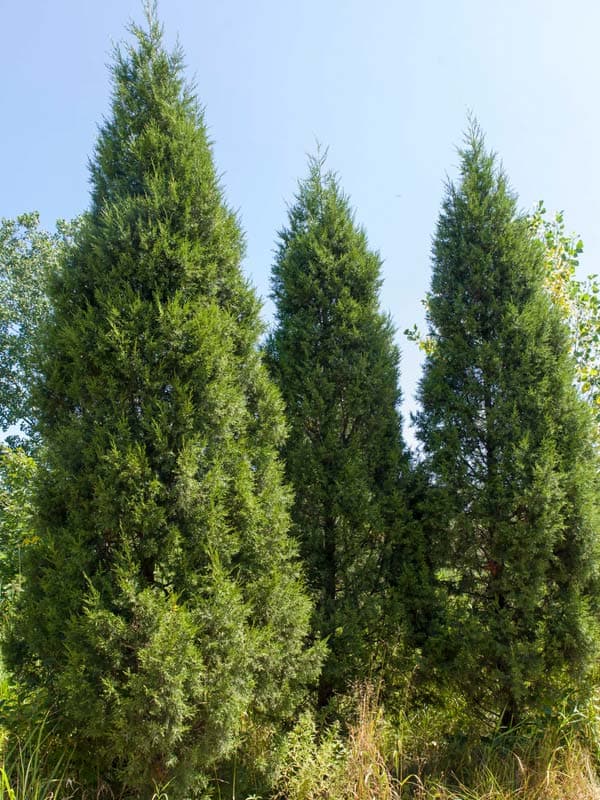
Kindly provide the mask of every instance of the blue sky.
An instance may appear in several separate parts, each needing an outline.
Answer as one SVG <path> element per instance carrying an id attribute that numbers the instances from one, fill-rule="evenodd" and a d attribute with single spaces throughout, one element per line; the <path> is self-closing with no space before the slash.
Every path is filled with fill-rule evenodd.
<path id="1" fill-rule="evenodd" d="M 599 271 L 600 115 L 597 104 L 600 69 L 600 2 L 553 0 L 411 0 L 161 0 L 159 10 L 168 43 L 178 35 L 214 141 L 215 156 L 229 203 L 238 210 L 247 236 L 246 271 L 266 300 L 276 232 L 286 221 L 286 209 L 317 140 L 329 147 L 329 165 L 337 171 L 372 245 L 384 257 L 383 307 L 391 312 L 399 331 L 424 319 L 420 301 L 429 287 L 431 241 L 446 176 L 454 176 L 459 144 L 469 108 L 477 115 L 490 146 L 499 153 L 524 210 L 543 197 L 549 209 L 565 209 L 567 226 L 582 235 L 586 248 L 581 268 L 587 273 Z M 87 160 L 93 149 L 97 127 L 109 106 L 111 43 L 123 39 L 128 21 L 143 16 L 139 0 L 22 0 L 0 0 L 0 100 L 4 115 L 0 133 L 0 217 L 36 208 L 49 228 L 57 217 L 71 218 L 88 205 Z M 403 354 L 403 383 L 406 416 L 413 409 L 421 359 L 417 348 L 398 335 Z M 264 319 L 269 320 L 273 309 L 267 300 Z"/>

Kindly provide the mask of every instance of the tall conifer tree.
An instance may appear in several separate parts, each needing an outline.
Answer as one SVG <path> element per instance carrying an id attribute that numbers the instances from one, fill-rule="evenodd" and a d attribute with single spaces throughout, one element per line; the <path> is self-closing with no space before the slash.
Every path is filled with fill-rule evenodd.
<path id="1" fill-rule="evenodd" d="M 333 692 L 346 690 L 351 681 L 368 677 L 371 669 L 381 663 L 382 654 L 397 643 L 403 617 L 394 603 L 389 574 L 397 529 L 402 528 L 404 510 L 400 490 L 400 476 L 408 467 L 399 417 L 398 354 L 391 320 L 379 310 L 381 260 L 368 246 L 365 234 L 356 224 L 348 202 L 333 174 L 323 172 L 324 158 L 310 160 L 309 177 L 301 183 L 285 229 L 281 232 L 272 281 L 277 323 L 268 343 L 269 360 L 286 403 L 290 434 L 285 447 L 287 474 L 296 494 L 292 514 L 317 608 L 315 623 L 317 632 L 328 637 L 330 653 L 320 680 L 320 703 L 325 705 Z"/>
<path id="2" fill-rule="evenodd" d="M 117 796 L 124 787 L 136 797 L 151 797 L 153 784 L 171 780 L 169 798 L 195 796 L 215 762 L 230 754 L 248 720 L 277 720 L 295 708 L 305 680 L 315 676 L 315 653 L 304 648 L 310 612 L 288 532 L 288 498 L 278 457 L 284 431 L 281 401 L 260 360 L 256 344 L 261 331 L 258 300 L 239 269 L 244 245 L 236 218 L 223 202 L 201 111 L 182 77 L 181 54 L 164 51 L 161 28 L 150 8 L 147 31 L 134 27 L 135 43 L 115 55 L 112 112 L 102 127 L 91 167 L 93 203 L 52 294 L 54 312 L 46 334 L 43 374 L 37 393 L 47 464 L 37 493 L 37 546 L 32 548 L 25 568 L 26 586 L 7 649 L 9 661 L 24 690 L 32 690 L 41 708 L 56 711 L 58 730 L 86 781 L 107 780 Z"/>
<path id="3" fill-rule="evenodd" d="M 589 414 L 574 390 L 567 332 L 544 287 L 542 249 L 532 237 L 527 221 L 516 212 L 516 200 L 493 156 L 486 151 L 482 134 L 474 123 L 461 153 L 460 183 L 448 185 L 434 240 L 432 286 L 428 304 L 431 346 L 420 388 L 421 411 L 417 424 L 436 493 L 437 550 L 448 603 L 445 650 L 439 640 L 430 643 L 448 662 L 454 684 L 461 688 L 470 702 L 500 714 L 504 725 L 517 721 L 525 711 L 553 703 L 584 677 L 597 650 L 598 543 L 595 501 L 597 466 L 592 447 Z"/>

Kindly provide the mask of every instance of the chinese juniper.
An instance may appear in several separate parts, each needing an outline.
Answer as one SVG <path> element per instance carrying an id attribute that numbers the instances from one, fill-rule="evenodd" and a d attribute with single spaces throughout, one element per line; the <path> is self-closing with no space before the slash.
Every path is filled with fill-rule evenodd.
<path id="1" fill-rule="evenodd" d="M 308 177 L 301 183 L 286 226 L 280 234 L 272 281 L 277 321 L 267 345 L 268 359 L 285 401 L 290 432 L 284 450 L 288 478 L 296 491 L 292 514 L 316 607 L 315 631 L 328 638 L 330 653 L 320 680 L 319 703 L 324 706 L 335 692 L 344 692 L 353 681 L 375 676 L 384 662 L 401 647 L 405 620 L 399 601 L 407 577 L 402 570 L 391 576 L 391 563 L 399 563 L 400 538 L 409 523 L 400 482 L 410 466 L 402 438 L 399 410 L 399 355 L 390 318 L 379 310 L 381 260 L 369 247 L 334 174 L 323 170 L 324 158 L 311 158 Z"/>
<path id="2" fill-rule="evenodd" d="M 167 53 L 152 7 L 146 30 L 133 26 L 134 43 L 115 52 L 112 112 L 101 128 L 91 168 L 92 205 L 51 289 L 53 312 L 44 335 L 41 372 L 35 396 L 46 460 L 35 492 L 37 543 L 29 548 L 24 562 L 25 586 L 4 652 L 25 697 L 42 713 L 52 711 L 64 746 L 73 749 L 80 780 L 91 787 L 101 778 L 114 793 L 150 798 L 154 785 L 170 781 L 169 798 L 196 796 L 215 766 L 238 746 L 243 729 L 254 724 L 276 725 L 292 712 L 318 667 L 318 649 L 305 646 L 311 607 L 304 591 L 294 544 L 287 534 L 289 497 L 278 456 L 284 433 L 282 404 L 258 355 L 259 303 L 239 268 L 244 244 L 235 215 L 224 205 L 200 108 L 183 78 L 180 52 Z"/>
<path id="3" fill-rule="evenodd" d="M 545 286 L 543 252 L 526 219 L 516 212 L 516 199 L 475 123 L 461 152 L 460 182 L 448 185 L 433 244 L 433 274 L 428 309 L 431 343 L 420 387 L 421 412 L 417 415 L 418 431 L 432 478 L 435 512 L 430 510 L 431 548 L 439 557 L 438 583 L 446 590 L 446 631 L 430 641 L 429 654 L 441 674 L 446 673 L 474 706 L 499 714 L 504 725 L 520 720 L 526 711 L 549 707 L 575 686 L 583 688 L 598 646 L 598 606 L 597 468 L 589 410 L 576 392 L 567 329 Z"/>

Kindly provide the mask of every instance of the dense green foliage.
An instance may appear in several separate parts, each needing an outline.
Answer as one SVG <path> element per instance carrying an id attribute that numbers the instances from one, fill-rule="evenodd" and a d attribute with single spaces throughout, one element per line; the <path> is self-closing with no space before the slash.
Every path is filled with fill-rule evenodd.
<path id="1" fill-rule="evenodd" d="M 330 655 L 321 676 L 320 701 L 323 705 L 334 693 L 346 690 L 350 682 L 372 673 L 401 643 L 404 619 L 399 599 L 401 575 L 390 576 L 390 567 L 407 519 L 399 480 L 408 472 L 408 459 L 402 439 L 399 411 L 398 356 L 391 319 L 379 310 L 381 258 L 369 249 L 364 232 L 357 227 L 347 200 L 332 173 L 323 173 L 323 159 L 311 159 L 309 177 L 301 183 L 295 202 L 290 209 L 288 225 L 281 233 L 273 275 L 273 295 L 276 305 L 276 326 L 268 342 L 269 362 L 285 399 L 290 432 L 284 451 L 288 477 L 296 492 L 292 514 L 317 608 L 315 626 L 317 633 L 328 637 Z"/>
<path id="2" fill-rule="evenodd" d="M 46 232 L 41 226 L 38 213 L 25 213 L 14 219 L 0 220 L 0 426 L 4 439 L 0 447 L 0 604 L 3 617 L 7 614 L 20 586 L 21 563 L 24 550 L 35 538 L 32 528 L 32 490 L 39 457 L 39 438 L 35 432 L 36 410 L 32 395 L 32 389 L 39 367 L 42 332 L 50 314 L 49 283 L 58 270 L 77 229 L 78 221 L 67 223 L 59 220 L 53 233 Z"/>
<path id="3" fill-rule="evenodd" d="M 289 495 L 278 458 L 284 431 L 281 401 L 257 353 L 259 302 L 239 270 L 244 244 L 235 217 L 223 202 L 201 113 L 181 74 L 181 54 L 165 52 L 158 23 L 150 13 L 148 31 L 134 28 L 135 44 L 116 52 L 112 112 L 102 127 L 91 168 L 93 203 L 51 289 L 52 315 L 46 328 L 35 400 L 46 455 L 35 495 L 37 543 L 28 548 L 23 566 L 25 586 L 4 651 L 22 692 L 40 712 L 55 712 L 57 731 L 70 749 L 80 779 L 95 789 L 100 778 L 112 790 L 149 798 L 153 784 L 171 780 L 169 798 L 189 797 L 201 790 L 213 765 L 230 754 L 249 725 L 276 723 L 293 711 L 318 663 L 318 651 L 305 649 L 310 611 L 288 526 Z"/>
<path id="4" fill-rule="evenodd" d="M 420 388 L 419 432 L 433 483 L 430 511 L 433 549 L 439 556 L 439 580 L 447 592 L 446 627 L 428 647 L 437 669 L 446 671 L 475 708 L 501 713 L 504 722 L 521 718 L 527 709 L 550 706 L 577 686 L 585 690 L 586 676 L 597 652 L 598 604 L 597 466 L 592 445 L 590 414 L 576 393 L 567 331 L 544 283 L 542 250 L 525 219 L 516 214 L 516 201 L 476 127 L 471 128 L 462 152 L 460 184 L 449 184 L 434 239 L 432 288 L 428 301 L 431 346 Z"/>
<path id="5" fill-rule="evenodd" d="M 21 447 L 13 448 L 1 443 L 0 448 L 0 613 L 3 617 L 9 610 L 21 584 L 21 566 L 24 550 L 34 542 L 33 518 L 32 487 L 37 471 L 37 464 L 34 458 Z"/>
<path id="6" fill-rule="evenodd" d="M 4 219 L 0 221 L 0 430 L 5 432 L 15 425 L 22 433 L 31 434 L 35 418 L 30 393 L 36 371 L 38 332 L 49 314 L 48 283 L 50 278 L 58 268 L 61 258 L 72 239 L 77 224 L 58 223 L 56 233 L 50 234 L 41 228 L 38 214 L 30 213 L 21 215 L 14 220 Z"/>
<path id="7" fill-rule="evenodd" d="M 566 232 L 563 212 L 559 212 L 549 218 L 543 204 L 539 203 L 530 219 L 531 229 L 544 246 L 544 265 L 545 283 L 553 301 L 565 316 L 571 337 L 571 351 L 575 366 L 576 384 L 581 394 L 591 407 L 597 423 L 597 436 L 600 422 L 600 282 L 597 275 L 590 275 L 582 281 L 577 273 L 583 248 L 581 237 Z"/>
<path id="8" fill-rule="evenodd" d="M 412 459 L 402 439 L 398 351 L 390 318 L 380 310 L 381 263 L 323 158 L 312 159 L 278 240 L 272 283 L 277 321 L 262 353 L 259 301 L 240 270 L 244 239 L 219 185 L 202 113 L 182 74 L 181 54 L 166 52 L 152 2 L 147 4 L 147 30 L 133 26 L 133 44 L 115 52 L 113 100 L 91 163 L 92 201 L 87 215 L 44 233 L 35 213 L 0 222 L 0 572 L 0 797 L 111 797 L 147 799 L 274 797 L 292 800 L 398 800 L 402 797 L 597 798 L 600 720 L 594 669 L 599 650 L 598 443 L 600 308 L 598 280 L 577 278 L 582 241 L 566 234 L 562 214 L 548 221 L 543 207 L 525 218 L 476 125 L 471 125 L 461 154 L 460 181 L 448 185 L 434 240 L 432 289 L 426 300 L 429 333 L 409 332 L 427 354 L 416 423 L 422 447 Z"/>

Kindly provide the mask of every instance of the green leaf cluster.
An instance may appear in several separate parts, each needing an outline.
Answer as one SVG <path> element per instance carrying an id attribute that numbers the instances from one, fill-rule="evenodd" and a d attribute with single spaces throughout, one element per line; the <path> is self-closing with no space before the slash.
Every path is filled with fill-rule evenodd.
<path id="1" fill-rule="evenodd" d="M 35 543 L 36 539 L 33 520 L 34 512 L 31 487 L 37 473 L 38 464 L 35 459 L 21 448 L 13 448 L 3 443 L 0 447 L 0 608 L 3 617 L 10 612 L 11 605 L 21 588 L 21 579 L 22 559 L 26 548 Z"/>
<path id="2" fill-rule="evenodd" d="M 48 284 L 50 279 L 58 270 L 62 256 L 72 240 L 77 224 L 58 221 L 55 233 L 43 231 L 37 212 L 19 215 L 15 220 L 5 219 L 0 220 L 0 429 L 5 433 L 16 428 L 23 434 L 30 435 L 34 426 L 35 414 L 30 395 L 37 368 L 38 355 L 37 348 L 41 329 L 49 314 Z"/>
<path id="3" fill-rule="evenodd" d="M 531 229 L 544 246 L 544 259 L 546 287 L 553 301 L 563 314 L 571 335 L 571 352 L 575 365 L 576 382 L 581 394 L 592 409 L 596 422 L 600 422 L 600 284 L 597 275 L 591 274 L 584 281 L 579 278 L 580 255 L 583 251 L 583 242 L 578 236 L 565 233 L 564 213 L 560 212 L 549 218 L 543 204 L 539 203 L 530 220 Z"/>

